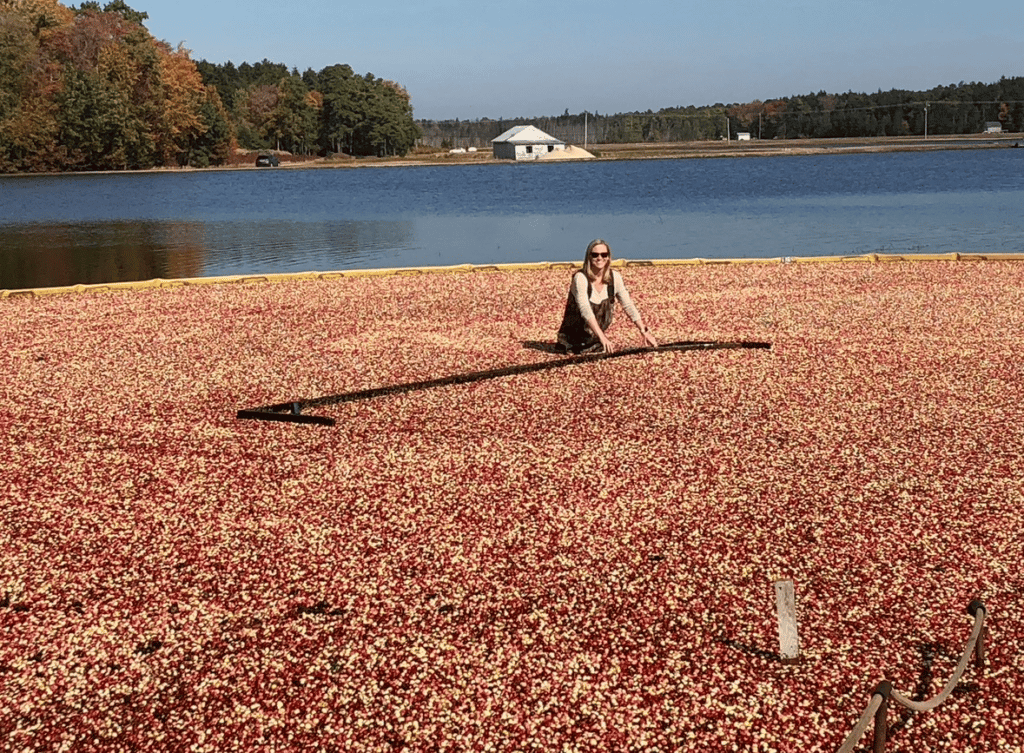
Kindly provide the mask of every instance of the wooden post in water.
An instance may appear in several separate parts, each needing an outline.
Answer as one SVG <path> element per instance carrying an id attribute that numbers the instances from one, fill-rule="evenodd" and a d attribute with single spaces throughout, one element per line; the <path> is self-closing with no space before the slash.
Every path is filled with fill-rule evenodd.
<path id="1" fill-rule="evenodd" d="M 985 645 L 987 638 L 988 627 L 983 625 L 978 637 L 975 647 L 974 656 L 975 666 L 980 667 L 985 666 Z M 977 613 L 980 609 L 983 614 L 983 619 L 986 615 L 985 612 L 986 608 L 984 604 L 981 600 L 976 599 L 971 601 L 967 608 L 968 614 L 977 619 Z"/>
<path id="2" fill-rule="evenodd" d="M 785 665 L 799 662 L 799 642 L 796 617 L 796 611 L 794 585 L 792 580 L 777 580 L 775 584 L 778 617 L 779 653 L 781 660 Z"/>
<path id="3" fill-rule="evenodd" d="M 892 691 L 892 686 L 890 681 L 881 681 L 872 695 L 877 695 L 881 696 L 881 701 L 879 706 L 875 713 L 874 720 L 872 753 L 884 753 L 887 740 L 887 717 L 889 698 Z"/>

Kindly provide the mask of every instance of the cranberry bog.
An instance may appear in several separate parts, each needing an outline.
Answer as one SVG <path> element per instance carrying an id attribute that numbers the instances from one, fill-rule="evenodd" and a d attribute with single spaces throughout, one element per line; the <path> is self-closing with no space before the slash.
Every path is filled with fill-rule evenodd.
<path id="1" fill-rule="evenodd" d="M 836 751 L 883 680 L 916 699 L 928 699 L 952 676 L 972 624 L 965 605 L 979 598 L 987 609 L 986 663 L 970 669 L 942 706 L 928 712 L 890 711 L 887 751 L 1018 751 L 1024 731 L 1024 371 L 1024 263 L 1016 261 L 629 266 L 622 271 L 645 320 L 661 341 L 765 341 L 772 348 L 643 353 L 324 406 L 335 426 L 237 420 L 239 409 L 546 361 L 570 283 L 566 269 L 356 277 L 255 284 L 222 284 L 0 299 L 0 738 L 4 750 L 89 751 L 394 751 Z M 780 662 L 774 582 L 794 582 L 800 660 Z M 620 311 L 610 336 L 622 347 L 636 346 L 636 332 Z"/>

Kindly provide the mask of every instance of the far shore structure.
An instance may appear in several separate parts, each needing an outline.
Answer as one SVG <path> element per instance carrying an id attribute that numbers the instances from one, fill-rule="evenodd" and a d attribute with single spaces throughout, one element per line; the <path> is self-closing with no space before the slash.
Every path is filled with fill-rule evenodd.
<path id="1" fill-rule="evenodd" d="M 508 159 L 518 161 L 532 161 L 552 159 L 584 159 L 593 158 L 592 154 L 578 147 L 571 146 L 531 125 L 516 125 L 492 140 L 493 156 L 497 159 Z"/>

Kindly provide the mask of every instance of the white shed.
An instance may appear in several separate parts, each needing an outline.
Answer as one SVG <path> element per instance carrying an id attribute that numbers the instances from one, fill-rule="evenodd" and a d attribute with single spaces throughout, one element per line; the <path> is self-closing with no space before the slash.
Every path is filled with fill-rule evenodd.
<path id="1" fill-rule="evenodd" d="M 518 160 L 535 160 L 544 154 L 565 149 L 567 145 L 563 141 L 556 139 L 533 126 L 527 125 L 520 125 L 511 128 L 492 140 L 493 154 L 495 158 Z"/>

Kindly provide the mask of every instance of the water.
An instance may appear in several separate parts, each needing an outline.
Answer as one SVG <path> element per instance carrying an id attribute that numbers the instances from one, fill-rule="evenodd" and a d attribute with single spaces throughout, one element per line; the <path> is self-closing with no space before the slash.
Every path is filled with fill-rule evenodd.
<path id="1" fill-rule="evenodd" d="M 168 173 L 0 177 L 0 289 L 144 279 L 434 265 L 579 260 L 592 237 L 607 238 L 617 256 L 636 259 L 765 257 L 878 253 L 1024 253 L 1024 150 L 998 149 L 815 156 L 309 170 L 282 169 Z"/>

